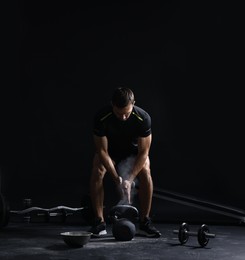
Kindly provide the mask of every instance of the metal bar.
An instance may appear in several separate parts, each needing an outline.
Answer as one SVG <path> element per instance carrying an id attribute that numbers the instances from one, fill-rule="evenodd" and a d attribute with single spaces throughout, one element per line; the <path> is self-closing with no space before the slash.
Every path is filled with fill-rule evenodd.
<path id="1" fill-rule="evenodd" d="M 157 187 L 154 187 L 154 193 L 160 193 L 160 195 L 171 196 L 175 198 L 188 201 L 194 203 L 199 204 L 204 206 L 209 207 L 217 208 L 218 210 L 227 211 L 228 211 L 233 214 L 239 214 L 243 216 L 245 216 L 245 211 L 241 209 L 236 208 L 225 205 L 220 205 L 222 204 L 215 203 L 208 201 L 202 200 L 197 198 L 174 192 L 165 190 Z"/>
<path id="2" fill-rule="evenodd" d="M 15 210 L 10 211 L 10 213 L 23 214 L 24 214 L 37 210 L 37 211 L 52 212 L 58 210 L 66 209 L 65 210 L 76 212 L 75 211 L 83 210 L 84 208 L 85 207 L 77 208 L 73 208 L 65 206 L 56 206 L 58 207 L 49 208 L 51 209 L 36 207 L 32 207 L 22 210 L 17 211 Z"/>
<path id="3" fill-rule="evenodd" d="M 153 197 L 161 199 L 166 200 L 177 203 L 184 205 L 185 205 L 209 211 L 223 215 L 237 219 L 244 223 L 245 223 L 245 216 L 242 216 L 234 213 L 230 213 L 223 210 L 215 209 L 211 208 L 207 206 L 199 205 L 194 202 L 188 201 L 184 201 L 183 199 L 179 198 L 171 198 L 170 196 L 158 194 L 157 195 L 154 191 L 153 193 Z"/>

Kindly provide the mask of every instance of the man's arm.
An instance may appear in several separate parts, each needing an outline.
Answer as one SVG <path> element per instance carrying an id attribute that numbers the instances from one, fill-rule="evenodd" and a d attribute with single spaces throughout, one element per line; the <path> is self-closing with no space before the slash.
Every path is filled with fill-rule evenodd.
<path id="1" fill-rule="evenodd" d="M 96 151 L 102 163 L 106 169 L 109 174 L 111 174 L 111 175 L 113 179 L 117 184 L 121 184 L 122 180 L 122 179 L 118 174 L 116 170 L 113 162 L 111 158 L 108 153 L 108 142 L 107 137 L 101 137 L 94 135 L 94 140 Z"/>
<path id="2" fill-rule="evenodd" d="M 138 140 L 138 153 L 130 175 L 129 176 L 128 181 L 130 181 L 130 184 L 136 178 L 138 174 L 142 169 L 148 157 L 151 145 L 152 137 L 152 135 L 150 135 L 146 137 L 139 137 Z"/>
<path id="3" fill-rule="evenodd" d="M 126 180 L 123 180 L 122 187 L 124 191 L 124 195 L 130 204 L 131 204 L 131 187 L 132 183 L 142 169 L 147 160 L 149 153 L 150 147 L 151 145 L 152 135 L 149 135 L 149 136 L 142 138 L 143 137 L 138 138 L 138 153 L 136 157 L 135 162 L 132 169 L 131 173 L 129 175 Z"/>

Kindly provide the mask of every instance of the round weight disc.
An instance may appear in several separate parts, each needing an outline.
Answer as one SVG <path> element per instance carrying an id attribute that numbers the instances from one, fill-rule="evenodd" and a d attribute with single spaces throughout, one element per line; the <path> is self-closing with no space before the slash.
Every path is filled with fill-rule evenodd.
<path id="1" fill-rule="evenodd" d="M 188 241 L 189 237 L 188 235 L 189 227 L 187 223 L 182 223 L 179 229 L 178 238 L 181 244 L 185 244 Z"/>
<path id="2" fill-rule="evenodd" d="M 9 207 L 7 202 L 2 194 L 0 192 L 0 228 L 4 227 L 8 224 L 9 216 Z"/>
<path id="3" fill-rule="evenodd" d="M 205 233 L 209 233 L 209 229 L 207 225 L 205 224 L 204 224 L 199 228 L 198 233 L 198 243 L 203 247 L 204 247 L 208 244 L 209 240 L 206 236 Z"/>

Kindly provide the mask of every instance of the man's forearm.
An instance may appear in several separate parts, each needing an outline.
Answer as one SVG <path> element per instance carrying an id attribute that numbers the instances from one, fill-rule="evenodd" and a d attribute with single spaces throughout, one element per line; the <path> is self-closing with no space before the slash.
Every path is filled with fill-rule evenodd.
<path id="1" fill-rule="evenodd" d="M 99 153 L 100 158 L 103 164 L 107 171 L 112 177 L 114 181 L 118 182 L 119 175 L 118 174 L 114 166 L 114 164 L 111 158 L 108 153 L 104 152 L 100 152 L 102 153 Z"/>
<path id="2" fill-rule="evenodd" d="M 148 153 L 140 153 L 136 156 L 135 160 L 131 173 L 128 178 L 128 182 L 129 181 L 132 183 L 142 169 L 144 165 L 146 162 L 148 155 Z"/>

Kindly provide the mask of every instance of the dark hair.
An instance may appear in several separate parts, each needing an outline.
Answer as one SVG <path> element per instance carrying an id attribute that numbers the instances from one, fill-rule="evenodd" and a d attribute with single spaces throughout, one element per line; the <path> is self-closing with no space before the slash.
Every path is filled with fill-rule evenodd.
<path id="1" fill-rule="evenodd" d="M 132 90 L 128 88 L 124 87 L 118 87 L 114 92 L 112 98 L 112 105 L 116 106 L 117 107 L 121 108 L 125 107 L 130 103 L 134 104 L 134 94 Z"/>

